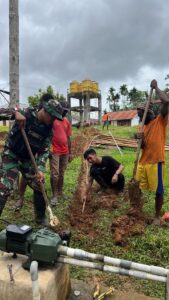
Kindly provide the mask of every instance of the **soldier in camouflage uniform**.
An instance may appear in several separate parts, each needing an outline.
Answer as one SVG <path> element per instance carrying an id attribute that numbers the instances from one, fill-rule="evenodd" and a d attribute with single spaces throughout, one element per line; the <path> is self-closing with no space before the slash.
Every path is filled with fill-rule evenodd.
<path id="1" fill-rule="evenodd" d="M 0 216 L 2 212 L 8 197 L 12 193 L 15 180 L 18 176 L 19 170 L 28 184 L 33 189 L 34 193 L 33 199 L 35 211 L 35 219 L 37 223 L 46 224 L 45 213 L 45 202 L 38 183 L 40 181 L 44 181 L 45 164 L 49 154 L 49 148 L 51 143 L 52 133 L 52 123 L 56 118 L 62 121 L 62 116 L 63 110 L 61 104 L 52 99 L 45 103 L 44 103 L 42 108 L 37 112 L 36 110 L 28 109 L 22 114 L 18 111 L 15 112 L 10 109 L 0 109 L 0 119 L 7 119 L 6 114 L 8 114 L 8 118 L 15 118 L 15 122 L 6 140 L 4 150 L 1 155 L 2 161 L 0 172 Z M 31 162 L 30 157 L 23 139 L 20 129 L 21 127 L 25 127 L 25 131 L 27 135 L 33 154 L 36 155 L 36 160 L 39 172 L 36 176 Z"/>

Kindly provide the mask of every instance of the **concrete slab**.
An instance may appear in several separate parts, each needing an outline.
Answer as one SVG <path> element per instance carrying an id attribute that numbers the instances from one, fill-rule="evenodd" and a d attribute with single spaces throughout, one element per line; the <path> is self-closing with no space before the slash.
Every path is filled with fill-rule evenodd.
<path id="1" fill-rule="evenodd" d="M 30 273 L 22 268 L 22 263 L 26 261 L 27 257 L 26 256 L 18 255 L 17 259 L 13 259 L 11 255 L 6 253 L 2 256 L 0 256 L 0 300 L 32 300 L 32 283 Z M 64 266 L 61 264 L 57 264 L 56 267 L 52 267 L 40 269 L 38 273 L 39 279 L 39 284 L 40 290 L 41 300 L 66 300 L 68 296 L 70 289 L 70 285 L 69 270 L 68 266 Z M 8 265 L 12 265 L 12 271 L 14 278 L 14 282 L 10 282 L 10 276 L 8 268 Z"/>

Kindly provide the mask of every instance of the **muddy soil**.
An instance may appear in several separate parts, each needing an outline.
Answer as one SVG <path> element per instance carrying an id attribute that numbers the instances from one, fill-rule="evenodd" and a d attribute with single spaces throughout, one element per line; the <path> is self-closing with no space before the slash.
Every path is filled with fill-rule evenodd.
<path id="1" fill-rule="evenodd" d="M 85 194 L 86 188 L 86 181 L 87 171 L 88 171 L 86 167 L 85 161 L 82 161 L 81 167 L 81 171 L 79 176 L 77 189 L 70 207 L 69 213 L 69 217 L 70 223 L 72 227 L 76 227 L 81 233 L 86 234 L 87 234 L 92 238 L 96 237 L 99 232 L 98 231 L 97 226 L 95 226 L 96 223 L 98 219 L 97 211 L 101 208 L 106 209 L 111 211 L 118 208 L 119 207 L 119 203 L 117 197 L 117 195 L 112 194 L 112 191 L 107 191 L 107 193 L 103 193 L 100 195 L 96 194 L 93 196 L 84 204 L 83 198 Z"/>
<path id="2" fill-rule="evenodd" d="M 152 219 L 145 216 L 140 210 L 133 208 L 131 208 L 127 213 L 113 220 L 112 225 L 112 230 L 114 239 L 114 243 L 117 245 L 124 246 L 127 244 L 129 236 L 133 236 L 143 234 L 147 225 L 152 223 Z"/>
<path id="3" fill-rule="evenodd" d="M 80 129 L 78 134 L 76 135 L 72 141 L 72 154 L 73 158 L 82 155 L 84 151 L 85 150 L 89 147 L 94 137 L 95 138 L 99 133 L 100 132 L 96 129 L 92 127 L 87 127 L 89 128 Z M 85 146 L 86 144 L 86 148 Z"/>

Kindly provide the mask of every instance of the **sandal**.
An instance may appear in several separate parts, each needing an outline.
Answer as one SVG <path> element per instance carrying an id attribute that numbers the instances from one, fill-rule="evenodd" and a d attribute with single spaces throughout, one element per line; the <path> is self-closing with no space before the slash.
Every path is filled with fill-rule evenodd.
<path id="1" fill-rule="evenodd" d="M 17 201 L 14 205 L 13 207 L 14 211 L 18 211 L 22 209 L 23 205 L 23 203 L 21 201 Z"/>

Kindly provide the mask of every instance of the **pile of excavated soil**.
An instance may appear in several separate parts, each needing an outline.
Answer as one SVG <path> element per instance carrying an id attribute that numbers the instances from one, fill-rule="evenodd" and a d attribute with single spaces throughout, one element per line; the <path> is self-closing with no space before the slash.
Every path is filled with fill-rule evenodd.
<path id="1" fill-rule="evenodd" d="M 93 138 L 99 134 L 99 131 L 96 129 L 92 127 L 88 127 L 81 130 L 79 132 L 74 138 L 72 141 L 72 154 L 73 158 L 77 156 L 81 156 L 85 150 L 89 147 L 91 142 Z"/>
<path id="2" fill-rule="evenodd" d="M 143 234 L 145 230 L 147 224 L 151 224 L 153 219 L 149 218 L 145 217 L 145 216 L 142 212 L 137 209 L 131 208 L 127 213 L 113 220 L 112 225 L 112 230 L 114 239 L 114 243 L 117 245 L 124 246 L 126 245 L 130 236 L 134 236 L 136 235 Z"/>

